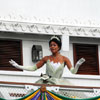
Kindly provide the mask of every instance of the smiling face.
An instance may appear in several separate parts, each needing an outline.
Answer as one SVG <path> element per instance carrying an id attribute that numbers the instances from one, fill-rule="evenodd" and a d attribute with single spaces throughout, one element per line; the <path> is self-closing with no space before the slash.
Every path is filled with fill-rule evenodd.
<path id="1" fill-rule="evenodd" d="M 51 51 L 53 54 L 57 53 L 60 49 L 57 43 L 53 41 L 52 41 L 49 46 Z"/>

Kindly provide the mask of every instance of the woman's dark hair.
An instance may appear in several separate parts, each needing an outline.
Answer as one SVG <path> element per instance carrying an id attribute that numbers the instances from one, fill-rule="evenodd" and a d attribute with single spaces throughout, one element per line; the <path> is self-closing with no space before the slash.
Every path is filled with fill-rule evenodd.
<path id="1" fill-rule="evenodd" d="M 60 50 L 62 45 L 61 38 L 58 36 L 52 36 L 49 42 L 49 47 L 50 45 L 50 44 L 53 40 L 56 44 L 57 42 L 58 47 L 59 45 Z"/>

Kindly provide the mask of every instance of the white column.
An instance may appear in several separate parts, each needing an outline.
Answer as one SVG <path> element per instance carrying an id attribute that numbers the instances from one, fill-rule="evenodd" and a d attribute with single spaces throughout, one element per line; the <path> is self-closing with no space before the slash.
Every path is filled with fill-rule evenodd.
<path id="1" fill-rule="evenodd" d="M 98 62 L 99 60 L 99 75 L 100 73 L 100 45 L 98 45 L 98 57 L 99 55 L 98 60 L 99 58 Z"/>
<path id="2" fill-rule="evenodd" d="M 69 51 L 69 36 L 65 34 L 63 34 L 62 37 L 62 50 L 65 51 Z"/>

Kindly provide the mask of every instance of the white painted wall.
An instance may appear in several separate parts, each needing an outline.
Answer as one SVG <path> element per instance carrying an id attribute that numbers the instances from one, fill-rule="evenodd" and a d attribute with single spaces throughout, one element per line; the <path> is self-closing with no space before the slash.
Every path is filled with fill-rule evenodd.
<path id="1" fill-rule="evenodd" d="M 43 56 L 45 56 L 50 55 L 49 46 L 48 47 L 48 42 L 38 41 L 38 42 L 33 40 L 32 42 L 32 40 L 30 41 L 24 40 L 23 43 L 23 65 L 28 66 L 32 66 L 36 64 L 32 62 L 32 52 L 31 54 L 32 46 L 35 45 L 41 45 L 43 50 Z M 32 72 L 34 76 L 35 75 L 40 75 L 41 73 L 45 73 L 45 66 L 44 66 L 38 70 L 34 72 Z M 28 72 L 29 71 L 24 71 L 24 72 Z M 29 73 L 30 73 L 31 72 L 29 72 Z"/>
<path id="2" fill-rule="evenodd" d="M 26 15 L 28 19 L 31 16 L 41 17 L 45 18 L 46 17 L 59 18 L 63 18 L 68 17 L 70 20 L 70 18 L 74 18 L 79 20 L 92 19 L 100 20 L 100 0 L 0 0 L 0 16 L 6 16 L 6 17 L 10 14 L 14 16 L 20 15 L 24 15 L 24 18 Z"/>

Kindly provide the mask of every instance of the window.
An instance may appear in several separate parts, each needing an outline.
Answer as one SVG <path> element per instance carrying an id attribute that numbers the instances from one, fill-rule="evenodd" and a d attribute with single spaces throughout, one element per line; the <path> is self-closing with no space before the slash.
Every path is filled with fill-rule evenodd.
<path id="1" fill-rule="evenodd" d="M 73 46 L 74 50 L 73 49 L 74 53 L 74 60 L 75 64 L 81 57 L 83 57 L 87 60 L 80 66 L 78 73 L 79 74 L 95 75 L 97 75 L 99 74 L 99 70 L 98 57 L 98 46 L 97 45 L 83 44 L 74 44 L 74 48 Z"/>
<path id="2" fill-rule="evenodd" d="M 9 64 L 9 60 L 12 59 L 16 61 L 17 63 L 22 65 L 22 50 L 21 41 L 17 40 L 0 40 L 0 70 L 10 70 L 8 71 L 17 70 L 15 71 L 20 70 L 16 68 Z"/>

